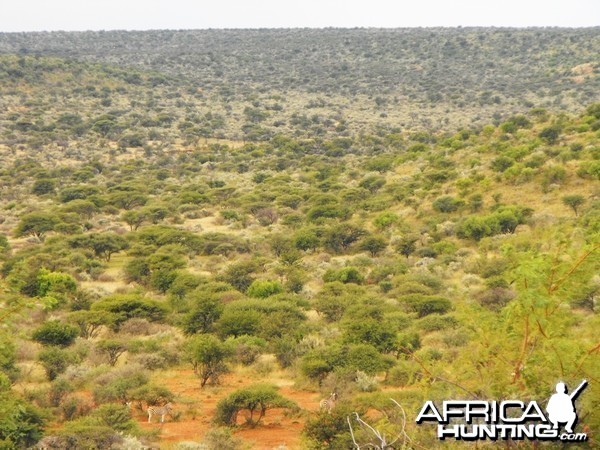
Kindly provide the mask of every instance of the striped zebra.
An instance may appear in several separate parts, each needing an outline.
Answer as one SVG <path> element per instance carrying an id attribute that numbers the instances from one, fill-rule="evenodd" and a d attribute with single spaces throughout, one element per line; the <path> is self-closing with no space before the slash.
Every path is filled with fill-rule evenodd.
<path id="1" fill-rule="evenodd" d="M 170 414 L 173 409 L 171 404 L 170 402 L 162 406 L 149 406 L 147 410 L 148 416 L 148 423 L 150 423 L 153 415 L 160 415 L 161 417 L 161 424 L 162 422 L 163 424 L 165 415 Z"/>
<path id="2" fill-rule="evenodd" d="M 331 393 L 329 397 L 320 401 L 319 406 L 320 406 L 320 410 L 326 410 L 330 414 L 332 410 L 335 406 L 338 397 L 336 393 L 334 392 L 332 393 Z"/>

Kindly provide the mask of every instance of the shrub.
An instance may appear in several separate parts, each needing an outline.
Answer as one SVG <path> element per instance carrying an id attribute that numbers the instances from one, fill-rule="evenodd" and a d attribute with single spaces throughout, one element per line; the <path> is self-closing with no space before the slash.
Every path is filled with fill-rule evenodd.
<path id="1" fill-rule="evenodd" d="M 214 336 L 206 334 L 195 336 L 186 343 L 184 352 L 187 360 L 191 363 L 195 373 L 200 379 L 201 387 L 204 387 L 209 380 L 213 384 L 218 384 L 220 377 L 229 371 L 225 361 L 231 354 L 231 349 Z"/>
<path id="2" fill-rule="evenodd" d="M 344 283 L 344 284 L 349 283 L 362 284 L 364 281 L 364 277 L 357 268 L 353 267 L 346 267 L 336 270 L 331 269 L 327 270 L 323 276 L 323 281 L 329 283 L 338 281 Z"/>
<path id="3" fill-rule="evenodd" d="M 4 449 L 21 449 L 30 448 L 36 444 L 41 438 L 43 433 L 44 419 L 42 413 L 32 405 L 20 399 L 15 395 L 8 392 L 2 392 L 0 395 L 0 447 Z"/>
<path id="4" fill-rule="evenodd" d="M 100 423 L 109 427 L 112 429 L 117 431 L 130 433 L 138 430 L 138 425 L 136 421 L 132 420 L 130 411 L 128 407 L 124 405 L 120 405 L 111 403 L 102 405 L 92 411 L 91 417 L 99 419 Z"/>
<path id="5" fill-rule="evenodd" d="M 43 367 L 49 380 L 54 380 L 59 375 L 65 372 L 68 366 L 72 365 L 79 362 L 79 357 L 73 352 L 56 347 L 51 347 L 46 349 L 41 350 L 38 355 L 38 360 Z"/>
<path id="6" fill-rule="evenodd" d="M 298 407 L 295 403 L 281 396 L 277 391 L 275 386 L 263 384 L 257 384 L 234 392 L 218 402 L 215 420 L 217 424 L 228 426 L 235 426 L 237 423 L 237 417 L 240 411 L 245 410 L 250 413 L 245 422 L 252 427 L 257 425 L 264 416 L 267 410 L 273 408 L 289 408 Z"/>
<path id="7" fill-rule="evenodd" d="M 92 305 L 92 310 L 99 311 L 106 311 L 114 314 L 118 317 L 115 323 L 117 327 L 126 320 L 133 318 L 143 318 L 153 322 L 163 320 L 167 310 L 165 306 L 153 300 L 145 299 L 136 294 L 117 294 L 105 298 L 97 302 Z"/>
<path id="8" fill-rule="evenodd" d="M 254 280 L 247 290 L 247 294 L 249 297 L 260 298 L 264 298 L 283 292 L 283 288 L 281 284 L 277 281 L 261 280 Z"/>
<path id="9" fill-rule="evenodd" d="M 445 213 L 449 213 L 457 211 L 464 203 L 462 200 L 456 199 L 451 196 L 444 196 L 436 199 L 432 204 L 433 209 L 439 212 Z"/>
<path id="10" fill-rule="evenodd" d="M 141 366 L 130 364 L 129 365 L 119 368 L 113 370 L 96 378 L 94 382 L 93 395 L 95 403 L 117 402 L 124 403 L 132 399 L 132 394 L 135 390 L 148 383 L 148 376 L 145 370 L 143 370 Z"/>
<path id="11" fill-rule="evenodd" d="M 79 330 L 77 326 L 62 323 L 56 320 L 52 320 L 44 323 L 33 332 L 32 339 L 44 345 L 54 345 L 64 347 L 71 345 L 79 334 Z"/>
<path id="12" fill-rule="evenodd" d="M 412 294 L 400 298 L 399 301 L 405 305 L 409 311 L 417 313 L 418 317 L 423 317 L 430 314 L 444 314 L 452 309 L 452 303 L 446 298 L 438 296 L 429 296 L 417 294 Z"/>

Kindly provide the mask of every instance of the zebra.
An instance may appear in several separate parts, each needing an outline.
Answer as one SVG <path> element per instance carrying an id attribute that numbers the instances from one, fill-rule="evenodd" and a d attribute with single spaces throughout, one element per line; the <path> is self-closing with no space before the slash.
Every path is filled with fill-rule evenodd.
<path id="1" fill-rule="evenodd" d="M 161 424 L 162 422 L 163 424 L 165 415 L 170 414 L 173 408 L 172 409 L 172 404 L 170 402 L 162 406 L 149 406 L 147 410 L 148 416 L 148 423 L 150 423 L 153 415 L 160 415 L 161 417 Z"/>
<path id="2" fill-rule="evenodd" d="M 327 411 L 330 415 L 333 408 L 334 408 L 338 398 L 337 393 L 333 392 L 332 392 L 329 397 L 320 401 L 319 405 L 321 410 L 327 410 Z"/>

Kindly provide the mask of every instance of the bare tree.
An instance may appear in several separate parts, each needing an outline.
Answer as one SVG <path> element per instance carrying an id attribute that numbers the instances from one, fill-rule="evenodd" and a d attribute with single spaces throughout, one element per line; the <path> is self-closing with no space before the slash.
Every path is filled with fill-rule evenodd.
<path id="1" fill-rule="evenodd" d="M 400 404 L 395 399 L 390 399 L 400 410 L 402 418 L 399 429 L 390 436 L 384 431 L 380 431 L 363 420 L 358 413 L 354 412 L 353 415 L 354 422 L 358 424 L 359 429 L 362 430 L 366 442 L 362 443 L 358 442 L 355 431 L 352 425 L 351 417 L 347 417 L 347 420 L 355 450 L 381 450 L 400 449 L 407 448 L 408 443 L 412 443 L 412 441 L 406 432 L 406 413 Z"/>

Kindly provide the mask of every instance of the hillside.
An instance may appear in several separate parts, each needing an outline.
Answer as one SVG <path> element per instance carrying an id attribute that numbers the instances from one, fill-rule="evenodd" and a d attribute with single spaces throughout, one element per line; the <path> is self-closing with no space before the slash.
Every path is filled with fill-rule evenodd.
<path id="1" fill-rule="evenodd" d="M 575 29 L 536 28 L 532 29 L 496 29 L 476 28 L 454 29 L 235 30 L 50 33 L 0 33 L 0 52 L 54 56 L 106 63 L 145 71 L 152 70 L 191 82 L 197 96 L 204 97 L 214 106 L 218 104 L 259 103 L 258 108 L 267 113 L 275 103 L 290 115 L 320 115 L 323 111 L 354 112 L 348 119 L 354 126 L 375 124 L 395 127 L 439 129 L 448 124 L 458 126 L 483 125 L 511 113 L 523 112 L 532 107 L 554 108 L 575 111 L 582 105 L 599 100 L 598 55 L 600 37 L 599 28 Z"/>
<path id="2" fill-rule="evenodd" d="M 409 448 L 465 448 L 464 442 L 438 441 L 432 425 L 415 425 L 415 417 L 426 399 L 518 399 L 546 404 L 558 380 L 573 388 L 585 378 L 591 384 L 577 401 L 578 429 L 590 437 L 575 448 L 597 448 L 600 429 L 598 314 L 600 254 L 600 110 L 597 67 L 598 29 L 432 30 L 296 30 L 0 34 L 0 60 L 0 324 L 0 409 L 14 414 L 0 414 L 0 448 L 25 448 L 41 441 L 49 448 L 347 449 L 353 446 L 346 419 L 356 413 Z M 147 408 L 161 408 L 169 402 L 174 406 L 161 425 L 156 414 L 147 424 Z M 412 60 L 427 77 L 398 70 Z M 332 393 L 338 394 L 329 412 L 318 405 Z M 364 429 L 354 436 L 362 444 L 369 439 Z"/>

